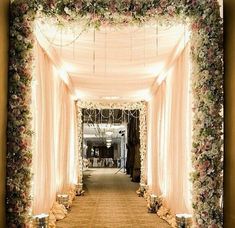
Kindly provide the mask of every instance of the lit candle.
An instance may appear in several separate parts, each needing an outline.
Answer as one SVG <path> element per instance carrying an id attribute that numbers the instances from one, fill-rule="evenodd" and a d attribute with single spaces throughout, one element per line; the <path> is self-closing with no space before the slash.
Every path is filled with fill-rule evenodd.
<path id="1" fill-rule="evenodd" d="M 188 228 L 192 226 L 192 215 L 190 214 L 176 214 L 176 219 L 177 227 L 180 228 Z"/>
<path id="2" fill-rule="evenodd" d="M 58 203 L 64 205 L 67 209 L 69 206 L 69 196 L 66 194 L 57 194 L 57 201 Z"/>
<path id="3" fill-rule="evenodd" d="M 42 228 L 47 228 L 49 225 L 49 215 L 47 214 L 43 214 L 45 213 L 37 215 L 36 214 L 33 218 L 33 221 L 34 227 L 39 228 L 39 227 Z"/>
<path id="4" fill-rule="evenodd" d="M 157 201 L 157 196 L 153 194 L 151 194 L 150 197 L 150 203 L 154 205 L 156 205 Z"/>
<path id="5" fill-rule="evenodd" d="M 140 191 L 143 192 L 145 191 L 145 184 L 140 184 Z"/>

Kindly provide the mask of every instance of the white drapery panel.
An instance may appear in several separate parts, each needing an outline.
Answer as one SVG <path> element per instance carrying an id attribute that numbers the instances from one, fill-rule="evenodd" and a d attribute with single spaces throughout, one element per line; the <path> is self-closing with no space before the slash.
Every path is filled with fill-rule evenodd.
<path id="1" fill-rule="evenodd" d="M 190 73 L 189 46 L 187 46 L 171 68 L 168 70 L 166 78 L 162 82 L 149 104 L 150 108 L 149 123 L 149 150 L 148 165 L 153 168 L 148 171 L 149 177 L 148 181 L 153 191 L 159 195 L 163 195 L 166 200 L 168 207 L 175 213 L 186 213 L 191 211 L 191 199 L 189 175 L 191 168 L 191 161 L 190 157 L 191 149 L 191 104 L 190 81 Z"/>
<path id="2" fill-rule="evenodd" d="M 68 191 L 71 185 L 76 182 L 77 175 L 76 170 L 76 147 L 75 129 L 76 125 L 75 110 L 75 104 L 66 85 L 59 76 L 59 73 L 53 65 L 49 58 L 37 43 L 35 49 L 36 57 L 36 62 L 35 77 L 33 83 L 33 128 L 34 132 L 33 157 L 33 187 L 32 191 L 33 197 L 33 214 L 44 213 L 48 213 L 52 206 L 52 205 L 56 198 L 56 193 Z"/>

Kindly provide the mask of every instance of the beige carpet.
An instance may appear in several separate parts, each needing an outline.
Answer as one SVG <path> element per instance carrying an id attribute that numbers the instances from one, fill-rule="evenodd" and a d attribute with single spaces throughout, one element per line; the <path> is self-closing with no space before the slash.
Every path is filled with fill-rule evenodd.
<path id="1" fill-rule="evenodd" d="M 80 197 L 76 197 L 70 212 L 65 219 L 57 222 L 57 228 L 80 228 L 78 227 L 86 228 L 114 228 L 121 227 L 126 228 L 133 227 L 143 227 L 148 228 L 152 227 L 157 228 L 168 228 L 170 227 L 166 222 L 162 220 L 155 214 L 151 214 L 147 213 L 146 203 L 145 199 L 137 196 L 135 192 L 138 188 L 138 184 L 131 182 L 130 178 L 125 174 L 122 173 L 114 174 L 118 170 L 109 168 L 103 169 L 88 169 L 84 174 L 85 196 Z"/>

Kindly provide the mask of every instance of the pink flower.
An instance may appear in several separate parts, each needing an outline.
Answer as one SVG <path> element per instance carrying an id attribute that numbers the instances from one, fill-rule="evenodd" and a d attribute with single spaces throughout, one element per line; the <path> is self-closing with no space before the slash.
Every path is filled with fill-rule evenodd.
<path id="1" fill-rule="evenodd" d="M 175 7 L 171 6 L 168 6 L 167 8 L 169 15 L 173 15 L 175 11 Z"/>
<path id="2" fill-rule="evenodd" d="M 165 0 L 161 0 L 160 2 L 160 6 L 163 8 L 165 8 L 167 4 L 167 1 Z"/>
<path id="3" fill-rule="evenodd" d="M 197 5 L 197 0 L 192 0 L 192 4 L 191 2 L 192 7 L 196 7 Z"/>
<path id="4" fill-rule="evenodd" d="M 24 126 L 20 126 L 19 130 L 20 130 L 21 133 L 25 132 L 25 130 L 26 130 Z"/>
<path id="5" fill-rule="evenodd" d="M 207 217 L 208 216 L 208 212 L 204 211 L 203 210 L 202 215 L 203 217 Z"/>
<path id="6" fill-rule="evenodd" d="M 195 31 L 199 30 L 199 26 L 200 27 L 198 22 L 194 22 L 193 24 L 192 22 L 192 30 Z"/>
<path id="7" fill-rule="evenodd" d="M 163 9 L 161 7 L 157 7 L 157 12 L 158 14 L 162 14 L 163 13 Z"/>
<path id="8" fill-rule="evenodd" d="M 132 12 L 131 11 L 127 11 L 126 13 L 125 11 L 125 15 L 129 17 L 130 16 L 132 16 Z"/>
<path id="9" fill-rule="evenodd" d="M 55 0 L 48 0 L 48 3 L 47 1 L 48 6 L 52 8 L 52 9 L 55 8 Z"/>
<path id="10" fill-rule="evenodd" d="M 210 166 L 210 161 L 206 160 L 204 163 L 200 164 L 199 164 L 198 168 L 199 168 L 200 173 L 206 171 Z"/>
<path id="11" fill-rule="evenodd" d="M 76 11 L 80 10 L 82 7 L 82 1 L 79 1 L 75 3 L 75 7 Z"/>
<path id="12" fill-rule="evenodd" d="M 25 3 L 23 3 L 20 7 L 22 13 L 24 14 L 29 8 L 29 6 Z"/>

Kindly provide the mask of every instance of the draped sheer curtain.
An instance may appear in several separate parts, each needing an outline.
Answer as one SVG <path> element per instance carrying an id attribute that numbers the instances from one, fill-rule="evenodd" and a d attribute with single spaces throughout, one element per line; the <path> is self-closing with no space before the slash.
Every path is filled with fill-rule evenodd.
<path id="1" fill-rule="evenodd" d="M 149 120 L 149 153 L 151 154 L 148 159 L 148 164 L 153 168 L 148 171 L 149 177 L 148 181 L 151 187 L 153 192 L 159 195 L 163 195 L 166 200 L 167 206 L 175 213 L 186 213 L 191 212 L 191 187 L 189 179 L 189 174 L 191 170 L 191 123 L 191 117 L 192 113 L 191 108 L 190 75 L 189 46 L 186 46 L 183 52 L 176 60 L 170 69 L 169 69 L 165 78 L 161 83 L 149 104 L 149 109 L 150 113 Z"/>
<path id="2" fill-rule="evenodd" d="M 33 186 L 32 190 L 33 200 L 33 213 L 35 214 L 49 212 L 56 198 L 56 194 L 60 192 L 64 192 L 68 191 L 72 184 L 76 182 L 77 175 L 76 154 L 76 123 L 75 104 L 67 86 L 61 79 L 58 72 L 47 55 L 37 42 L 35 49 L 35 76 L 33 82 L 33 99 L 32 103 L 33 119 L 34 140 L 33 143 Z"/>

